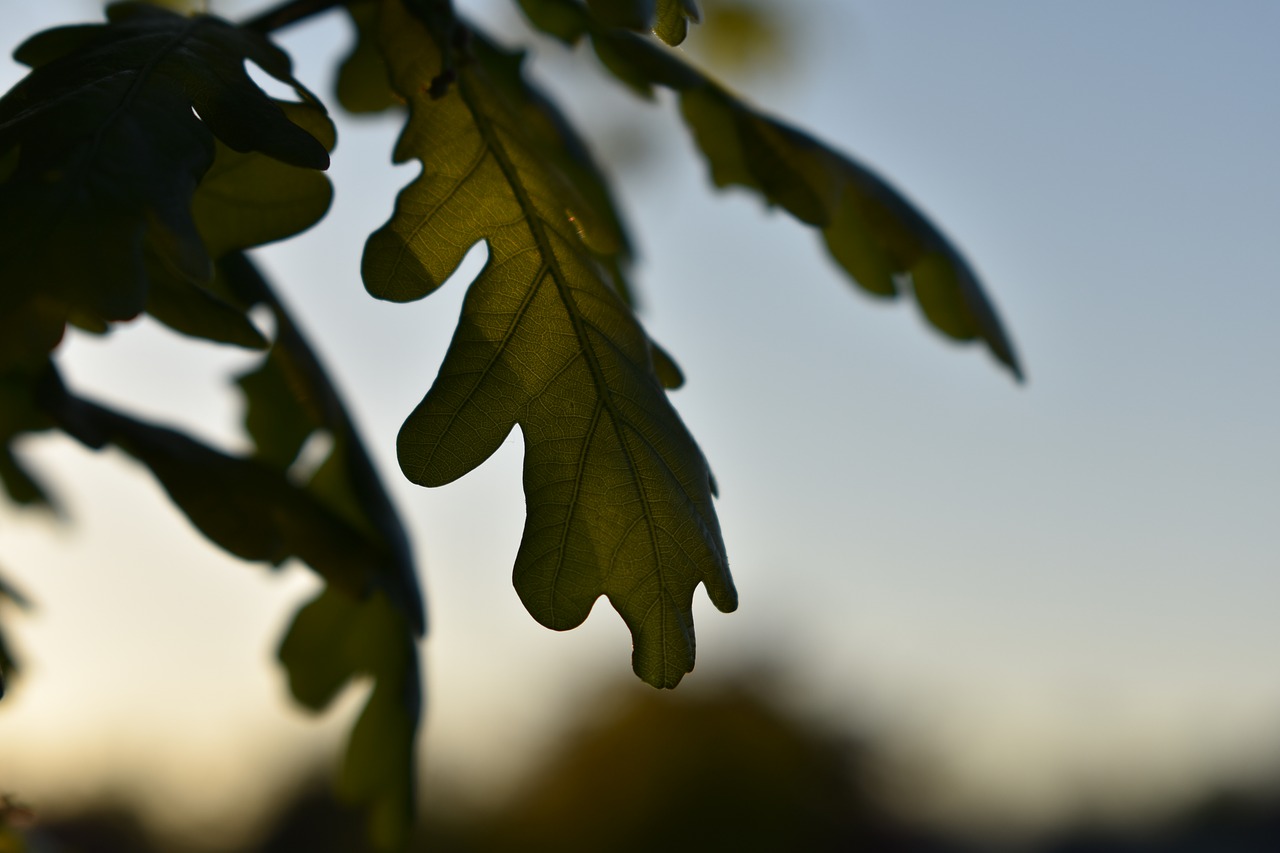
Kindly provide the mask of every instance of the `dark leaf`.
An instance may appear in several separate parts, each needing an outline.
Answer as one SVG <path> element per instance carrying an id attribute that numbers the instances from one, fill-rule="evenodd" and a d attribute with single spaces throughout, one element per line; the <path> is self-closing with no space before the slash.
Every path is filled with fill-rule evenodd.
<path id="1" fill-rule="evenodd" d="M 332 198 L 332 187 L 327 177 L 315 170 L 293 166 L 258 152 L 238 152 L 217 141 L 215 159 L 192 198 L 192 214 L 198 232 L 211 258 L 292 236 L 310 227 L 326 214 Z M 246 316 L 243 306 L 232 305 L 225 298 L 225 284 L 193 282 L 177 271 L 152 263 L 148 271 L 151 279 L 146 311 L 157 319 L 183 334 L 253 348 L 266 348 L 267 342 Z M 318 106 L 300 103 L 279 103 L 280 108 L 291 121 L 311 135 L 330 151 L 336 140 L 333 123 Z"/>
<path id="2" fill-rule="evenodd" d="M 260 367 L 238 379 L 246 400 L 246 427 L 255 444 L 257 461 L 286 477 L 305 442 L 322 433 L 332 440 L 329 454 L 303 489 L 306 495 L 377 546 L 388 558 L 374 567 L 377 591 L 360 601 L 334 584 L 299 612 L 281 647 L 280 657 L 288 672 L 292 691 L 303 705 L 318 710 L 326 706 L 353 675 L 371 675 L 375 686 L 348 745 L 341 789 L 351 800 L 368 805 L 371 835 L 384 848 L 397 849 L 412 824 L 414 744 L 421 710 L 421 691 L 415 642 L 426 627 L 411 549 L 401 523 L 338 392 L 286 308 L 246 257 L 233 253 L 219 265 L 231 295 L 245 306 L 264 305 L 275 315 L 276 339 Z M 370 767 L 386 772 L 371 780 L 364 769 Z"/>
<path id="3" fill-rule="evenodd" d="M 339 788 L 348 798 L 371 803 L 370 825 L 375 842 L 386 849 L 399 849 L 412 823 L 416 726 L 422 708 L 414 639 L 401 611 L 379 593 L 359 602 L 330 587 L 300 609 L 281 646 L 278 656 L 288 671 L 292 693 L 307 707 L 318 710 L 325 708 L 354 677 L 371 676 L 375 683 L 365 708 L 352 731 Z"/>
<path id="4" fill-rule="evenodd" d="M 64 431 L 92 448 L 113 444 L 148 467 L 174 502 L 204 535 L 232 554 L 244 560 L 265 561 L 277 565 L 294 555 L 313 567 L 327 581 L 357 597 L 367 594 L 375 584 L 377 567 L 389 561 L 389 555 L 283 475 L 263 463 L 226 454 L 174 430 L 147 423 L 70 394 L 55 380 L 45 383 L 45 403 Z"/>
<path id="5" fill-rule="evenodd" d="M 294 236 L 312 226 L 326 214 L 332 200 L 332 186 L 328 178 L 317 170 L 291 164 L 258 151 L 238 151 L 220 142 L 215 142 L 216 157 L 192 199 L 192 216 L 211 256 L 217 259 L 232 251 L 238 251 Z M 275 102 L 282 114 L 294 125 L 330 152 L 336 145 L 336 132 L 332 121 L 319 106 L 308 103 Z"/>
<path id="6" fill-rule="evenodd" d="M 238 377 L 237 382 L 246 398 L 245 426 L 256 447 L 256 457 L 282 471 L 288 470 L 307 441 L 319 427 L 321 416 L 310 403 L 310 394 L 299 380 L 286 357 L 274 353 L 265 359 L 257 369 Z"/>
<path id="7" fill-rule="evenodd" d="M 217 295 L 214 287 L 201 285 L 167 271 L 150 266 L 148 270 L 151 280 L 146 302 L 147 313 L 175 331 L 190 336 L 252 349 L 263 349 L 269 344 L 244 312 L 229 304 Z"/>
<path id="8" fill-rule="evenodd" d="M 112 5 L 109 23 L 52 30 L 34 36 L 18 49 L 15 57 L 37 67 L 0 101 L 0 158 L 8 175 L 0 188 L 0 219 L 8 225 L 0 237 L 0 277 L 7 283 L 1 308 L 8 311 L 42 291 L 67 304 L 69 314 L 81 313 L 98 322 L 131 318 L 146 306 L 149 258 L 187 279 L 204 283 L 211 274 L 210 259 L 191 214 L 192 193 L 213 161 L 215 138 L 237 151 L 258 151 L 303 168 L 324 169 L 329 161 L 323 145 L 292 121 L 251 81 L 244 66 L 247 59 L 294 88 L 305 101 L 315 101 L 291 76 L 288 58 L 263 37 L 207 16 L 186 18 L 146 4 Z"/>
<path id="9" fill-rule="evenodd" d="M 302 444 L 316 431 L 326 432 L 332 439 L 332 450 L 306 487 L 306 493 L 378 545 L 388 558 L 378 566 L 377 582 L 419 636 L 426 628 L 411 549 L 402 525 L 337 389 L 286 308 L 249 260 L 241 254 L 231 254 L 218 265 L 232 295 L 246 306 L 265 305 L 275 317 L 276 339 L 260 367 L 238 380 L 246 396 L 246 426 L 257 447 L 257 460 L 285 474 Z"/>
<path id="10" fill-rule="evenodd" d="M 29 472 L 12 445 L 20 435 L 44 430 L 53 425 L 48 416 L 39 408 L 33 393 L 35 372 L 12 368 L 0 373 L 0 481 L 11 500 L 20 505 L 53 507 L 48 492 L 35 476 Z M 0 329 L 7 325 L 0 320 Z"/>
<path id="11" fill-rule="evenodd" d="M 422 704 L 415 641 L 422 631 L 421 605 L 402 530 L 397 526 L 390 536 L 381 536 L 389 507 L 378 506 L 379 492 L 366 504 L 370 491 L 350 448 L 342 458 L 353 496 L 339 509 L 326 492 L 292 482 L 284 469 L 265 460 L 233 457 L 176 431 L 143 422 L 68 393 L 51 367 L 41 385 L 41 403 L 63 430 L 91 448 L 114 444 L 149 468 L 177 506 L 212 541 L 242 559 L 278 563 L 295 556 L 310 565 L 329 584 L 319 599 L 299 612 L 279 653 L 298 701 L 311 708 L 321 709 L 353 675 L 369 675 L 375 688 L 351 739 L 344 768 L 344 790 L 354 799 L 369 806 L 372 831 L 383 846 L 397 848 L 412 822 L 414 742 Z M 389 771 L 373 780 L 364 768 Z"/>

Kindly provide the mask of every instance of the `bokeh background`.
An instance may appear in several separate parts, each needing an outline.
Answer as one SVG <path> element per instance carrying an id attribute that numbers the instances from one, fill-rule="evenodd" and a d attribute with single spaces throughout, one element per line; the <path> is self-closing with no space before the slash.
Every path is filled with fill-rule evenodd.
<path id="1" fill-rule="evenodd" d="M 687 716 L 730 699 L 790 726 L 851 775 L 824 788 L 885 816 L 873 829 L 906 824 L 939 837 L 1026 844 L 1082 826 L 1171 826 L 1220 790 L 1263 791 L 1280 773 L 1280 404 L 1279 167 L 1280 6 L 1261 0 L 1216 5 L 1180 0 L 1055 4 L 819 0 L 704 3 L 709 23 L 685 48 L 752 100 L 868 163 L 922 206 L 973 261 L 1012 332 L 1030 379 L 1017 387 L 983 351 L 941 341 L 906 302 L 881 303 L 854 291 L 804 227 L 736 192 L 716 194 L 668 99 L 647 105 L 599 75 L 590 51 L 571 53 L 529 36 L 506 0 L 459 0 L 458 6 L 508 41 L 534 44 L 536 70 L 614 170 L 639 249 L 643 320 L 689 378 L 673 400 L 709 457 L 722 490 L 718 507 L 743 605 L 729 616 L 698 600 L 699 664 L 673 697 L 658 698 L 628 675 L 629 637 L 605 604 L 576 632 L 546 632 L 524 613 L 508 582 L 523 520 L 518 432 L 480 469 L 444 489 L 420 490 L 399 478 L 393 436 L 440 364 L 466 285 L 459 279 L 414 306 L 376 303 L 358 281 L 359 249 L 418 167 L 389 165 L 397 119 L 340 119 L 333 213 L 310 233 L 259 254 L 339 380 L 403 511 L 423 562 L 431 625 L 424 656 L 429 699 L 422 753 L 423 793 L 434 815 L 515 814 L 586 736 L 652 707 Z M 0 562 L 36 609 L 0 613 L 26 668 L 0 706 L 0 790 L 55 816 L 84 808 L 137 810 L 141 833 L 202 849 L 248 849 L 285 792 L 331 766 L 361 697 L 356 690 L 319 720 L 292 707 L 273 652 L 289 616 L 317 585 L 301 566 L 273 572 L 224 558 L 192 532 L 147 475 L 113 452 L 93 454 L 57 437 L 38 437 L 23 449 L 63 499 L 64 517 L 0 510 Z M 226 380 L 254 356 L 184 339 L 142 320 L 101 339 L 72 334 L 59 357 L 72 386 L 240 448 L 239 403 Z M 281 33 L 302 80 L 324 96 L 351 35 L 343 15 L 331 14 Z M 39 27 L 100 17 L 96 1 L 5 3 L 0 33 L 6 53 Z M 672 737 L 660 785 L 681 778 L 679 757 L 706 740 Z M 619 783 L 646 773 L 622 753 L 595 771 Z M 212 0 L 212 11 L 235 19 L 265 4 Z M 0 81 L 11 86 L 23 69 L 6 59 Z"/>

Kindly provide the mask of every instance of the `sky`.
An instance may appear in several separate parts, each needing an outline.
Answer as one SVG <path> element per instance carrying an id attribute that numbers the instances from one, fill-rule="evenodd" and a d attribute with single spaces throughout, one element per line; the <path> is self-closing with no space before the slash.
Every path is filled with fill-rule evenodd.
<path id="1" fill-rule="evenodd" d="M 880 303 L 853 291 L 805 228 L 740 192 L 716 193 L 669 100 L 647 105 L 595 76 L 592 57 L 540 45 L 536 68 L 612 164 L 639 249 L 643 321 L 689 379 L 672 399 L 709 458 L 720 485 L 719 515 L 742 605 L 726 616 L 697 594 L 698 664 L 686 686 L 767 662 L 814 712 L 874 734 L 884 748 L 929 768 L 931 806 L 942 818 L 1043 823 L 1089 808 L 1145 807 L 1220 778 L 1257 778 L 1280 768 L 1280 623 L 1273 616 L 1280 589 L 1280 336 L 1280 267 L 1272 231 L 1280 218 L 1280 57 L 1273 48 L 1280 8 L 1268 2 L 978 3 L 809 0 L 786 5 L 783 60 L 724 72 L 748 98 L 870 165 L 921 206 L 973 262 L 1011 332 L 1029 378 L 1019 387 L 980 349 L 939 339 L 907 301 Z M 295 768 L 327 761 L 362 698 L 353 692 L 319 721 L 293 709 L 273 654 L 289 613 L 317 587 L 301 566 L 273 573 L 224 558 L 193 534 L 146 475 L 112 452 L 92 454 L 54 436 L 25 446 L 67 504 L 68 523 L 5 509 L 0 515 L 0 564 L 38 609 L 2 615 L 29 668 L 0 709 L 0 788 L 37 796 L 127 785 L 181 807 L 184 820 L 216 823 L 229 808 L 248 809 Z M 601 604 L 583 628 L 557 635 L 523 612 L 509 579 L 523 521 L 518 432 L 484 466 L 450 486 L 424 491 L 398 477 L 393 436 L 430 384 L 461 306 L 463 280 L 411 306 L 375 302 L 359 284 L 359 249 L 417 167 L 388 164 L 397 121 L 339 119 L 334 212 L 311 232 L 260 254 L 344 389 L 402 509 L 423 564 L 431 630 L 424 650 L 429 695 L 423 753 L 427 785 L 473 797 L 508 784 L 602 681 L 628 679 L 630 642 L 620 619 Z M 143 320 L 102 339 L 73 336 L 58 357 L 73 386 L 233 446 L 245 446 L 226 378 L 254 356 L 186 340 Z M 285 33 L 301 79 L 323 96 L 348 34 L 338 15 Z M 67 1 L 6 9 L 5 51 L 42 25 L 96 16 L 95 3 Z M 519 21 L 497 0 L 458 4 L 496 31 L 520 39 Z M 254 4 L 214 1 L 230 17 Z M 22 73 L 11 61 L 0 68 L 6 86 Z"/>

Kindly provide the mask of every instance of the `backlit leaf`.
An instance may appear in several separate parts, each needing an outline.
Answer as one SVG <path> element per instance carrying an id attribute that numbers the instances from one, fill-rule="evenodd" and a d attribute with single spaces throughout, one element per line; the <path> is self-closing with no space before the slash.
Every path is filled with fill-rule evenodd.
<path id="1" fill-rule="evenodd" d="M 219 264 L 232 295 L 245 306 L 264 305 L 274 314 L 276 335 L 271 349 L 257 369 L 238 379 L 246 398 L 246 426 L 257 447 L 256 459 L 285 474 L 304 441 L 318 431 L 326 433 L 333 440 L 329 454 L 304 488 L 311 497 L 378 545 L 387 557 L 377 565 L 376 584 L 404 614 L 407 622 L 419 636 L 426 628 L 412 554 L 404 529 L 339 393 L 290 314 L 254 266 L 244 255 L 233 254 Z"/>
<path id="2" fill-rule="evenodd" d="M 241 559 L 279 564 L 291 556 L 298 556 L 332 584 L 357 597 L 367 594 L 376 584 L 376 568 L 390 557 L 353 527 L 266 464 L 226 454 L 173 429 L 151 424 L 73 395 L 53 381 L 46 386 L 46 403 L 63 430 L 90 447 L 99 448 L 111 444 L 125 451 L 150 469 L 172 499 L 200 531 L 227 551 Z"/>
<path id="3" fill-rule="evenodd" d="M 274 344 L 258 368 L 238 379 L 246 400 L 246 427 L 256 446 L 255 460 L 286 477 L 305 442 L 322 433 L 331 440 L 330 452 L 303 488 L 307 496 L 376 545 L 385 557 L 373 565 L 373 593 L 359 598 L 335 583 L 299 611 L 278 652 L 296 698 L 306 706 L 320 711 L 353 676 L 371 676 L 375 685 L 348 744 L 340 790 L 350 799 L 368 806 L 371 835 L 385 849 L 398 849 L 412 824 L 414 795 L 414 745 L 421 712 L 421 688 L 415 642 L 425 631 L 425 620 L 412 552 L 405 531 L 336 388 L 290 314 L 253 265 L 241 255 L 232 254 L 219 265 L 231 293 L 243 306 L 264 305 L 274 314 L 276 333 Z M 373 778 L 361 769 L 370 767 L 386 772 Z"/>
<path id="4" fill-rule="evenodd" d="M 278 564 L 293 556 L 305 562 L 327 581 L 321 598 L 299 611 L 279 653 L 299 702 L 318 711 L 355 675 L 371 676 L 375 687 L 346 752 L 344 779 L 365 766 L 388 771 L 374 779 L 358 772 L 343 788 L 351 798 L 368 806 L 375 837 L 388 850 L 399 846 L 412 822 L 414 744 L 421 710 L 421 691 L 415 642 L 424 629 L 421 603 L 406 537 L 337 396 L 287 315 L 260 278 L 233 265 L 226 276 L 234 295 L 251 304 L 263 301 L 277 314 L 277 338 L 266 364 L 294 371 L 293 393 L 278 396 L 279 386 L 246 383 L 252 411 L 283 411 L 305 399 L 313 423 L 331 429 L 341 440 L 323 467 L 331 472 L 323 488 L 290 480 L 287 454 L 246 458 L 227 454 L 174 430 L 142 421 L 69 393 L 50 366 L 40 385 L 41 405 L 65 432 L 92 448 L 115 445 L 146 466 L 192 523 L 218 545 L 239 558 Z M 313 629 L 318 618 L 324 630 L 320 638 Z M 378 731 L 368 733 L 370 718 Z"/>
<path id="5" fill-rule="evenodd" d="M 30 472 L 13 447 L 14 440 L 21 435 L 45 430 L 54 425 L 51 420 L 40 408 L 34 394 L 35 370 L 9 364 L 7 370 L 0 370 L 0 483 L 11 500 L 20 505 L 52 507 L 49 493 L 36 477 Z M 0 336 L 6 329 L 5 318 L 0 315 Z"/>
<path id="6" fill-rule="evenodd" d="M 402 469 L 411 480 L 428 486 L 447 483 L 481 464 L 519 423 L 525 440 L 526 525 L 513 576 L 518 593 L 534 617 L 551 628 L 569 629 L 583 622 L 597 597 L 605 594 L 627 623 L 634 637 L 633 668 L 649 683 L 671 687 L 693 666 L 692 594 L 704 582 L 715 605 L 729 611 L 737 605 L 712 501 L 706 461 L 668 401 L 655 371 L 650 342 L 598 260 L 597 250 L 609 243 L 608 221 L 544 150 L 545 140 L 523 120 L 538 97 L 518 79 L 520 59 L 500 52 L 475 35 L 470 58 L 444 96 L 434 98 L 431 84 L 445 65 L 439 38 L 397 0 L 386 0 L 379 34 L 395 87 L 410 104 L 410 120 L 396 148 L 396 160 L 421 159 L 423 174 L 400 194 L 393 219 L 368 240 L 362 271 L 372 294 L 400 301 L 420 298 L 445 282 L 474 243 L 486 240 L 490 260 L 467 294 L 457 331 L 433 387 L 402 428 L 398 445 Z"/>
<path id="7" fill-rule="evenodd" d="M 255 267 L 240 253 L 232 253 L 219 262 L 219 282 L 228 304 L 241 312 L 262 304 L 274 314 L 275 340 L 258 369 L 240 379 L 248 402 L 246 422 L 258 452 L 249 457 L 234 456 L 172 429 L 149 423 L 69 393 L 50 364 L 34 384 L 18 375 L 0 418 L 0 430 L 30 430 L 53 423 L 89 447 L 116 446 L 146 466 L 189 520 L 215 543 L 240 559 L 278 564 L 295 556 L 326 580 L 325 601 L 341 602 L 336 637 L 349 636 L 360 652 L 356 668 L 344 670 L 333 691 L 317 693 L 311 673 L 336 664 L 308 658 L 309 643 L 294 638 L 299 629 L 296 619 L 281 654 L 300 702 L 316 709 L 355 674 L 372 676 L 375 687 L 361 720 L 376 720 L 377 735 L 365 733 L 370 723 L 356 724 L 344 767 L 395 768 L 396 773 L 343 786 L 353 799 L 368 806 L 372 828 L 385 847 L 397 847 L 411 823 L 413 796 L 413 748 L 422 704 L 415 643 L 424 630 L 424 617 L 411 551 L 404 530 L 336 390 L 292 319 Z M 291 472 L 299 448 L 317 431 L 333 437 L 330 452 L 309 482 L 298 482 Z M 23 396 L 35 387 L 34 417 L 21 417 Z"/>
<path id="8" fill-rule="evenodd" d="M 417 722 L 421 712 L 421 688 L 418 680 L 416 647 L 402 611 L 390 605 L 381 593 L 358 602 L 330 587 L 298 611 L 278 654 L 288 671 L 291 690 L 297 699 L 312 710 L 322 710 L 355 678 L 370 677 L 375 681 L 369 699 L 353 730 L 338 788 L 347 798 L 371 804 L 370 827 L 374 841 L 387 850 L 400 848 L 412 823 L 414 760 Z"/>

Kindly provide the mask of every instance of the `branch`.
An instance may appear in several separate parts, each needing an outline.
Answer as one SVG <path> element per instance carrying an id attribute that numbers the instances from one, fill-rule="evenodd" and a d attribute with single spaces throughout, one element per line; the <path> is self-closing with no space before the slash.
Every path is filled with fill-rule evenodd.
<path id="1" fill-rule="evenodd" d="M 345 5 L 352 0 L 291 0 L 267 10 L 244 22 L 240 26 L 245 29 L 251 30 L 265 34 L 270 33 L 327 10 L 336 6 Z"/>

